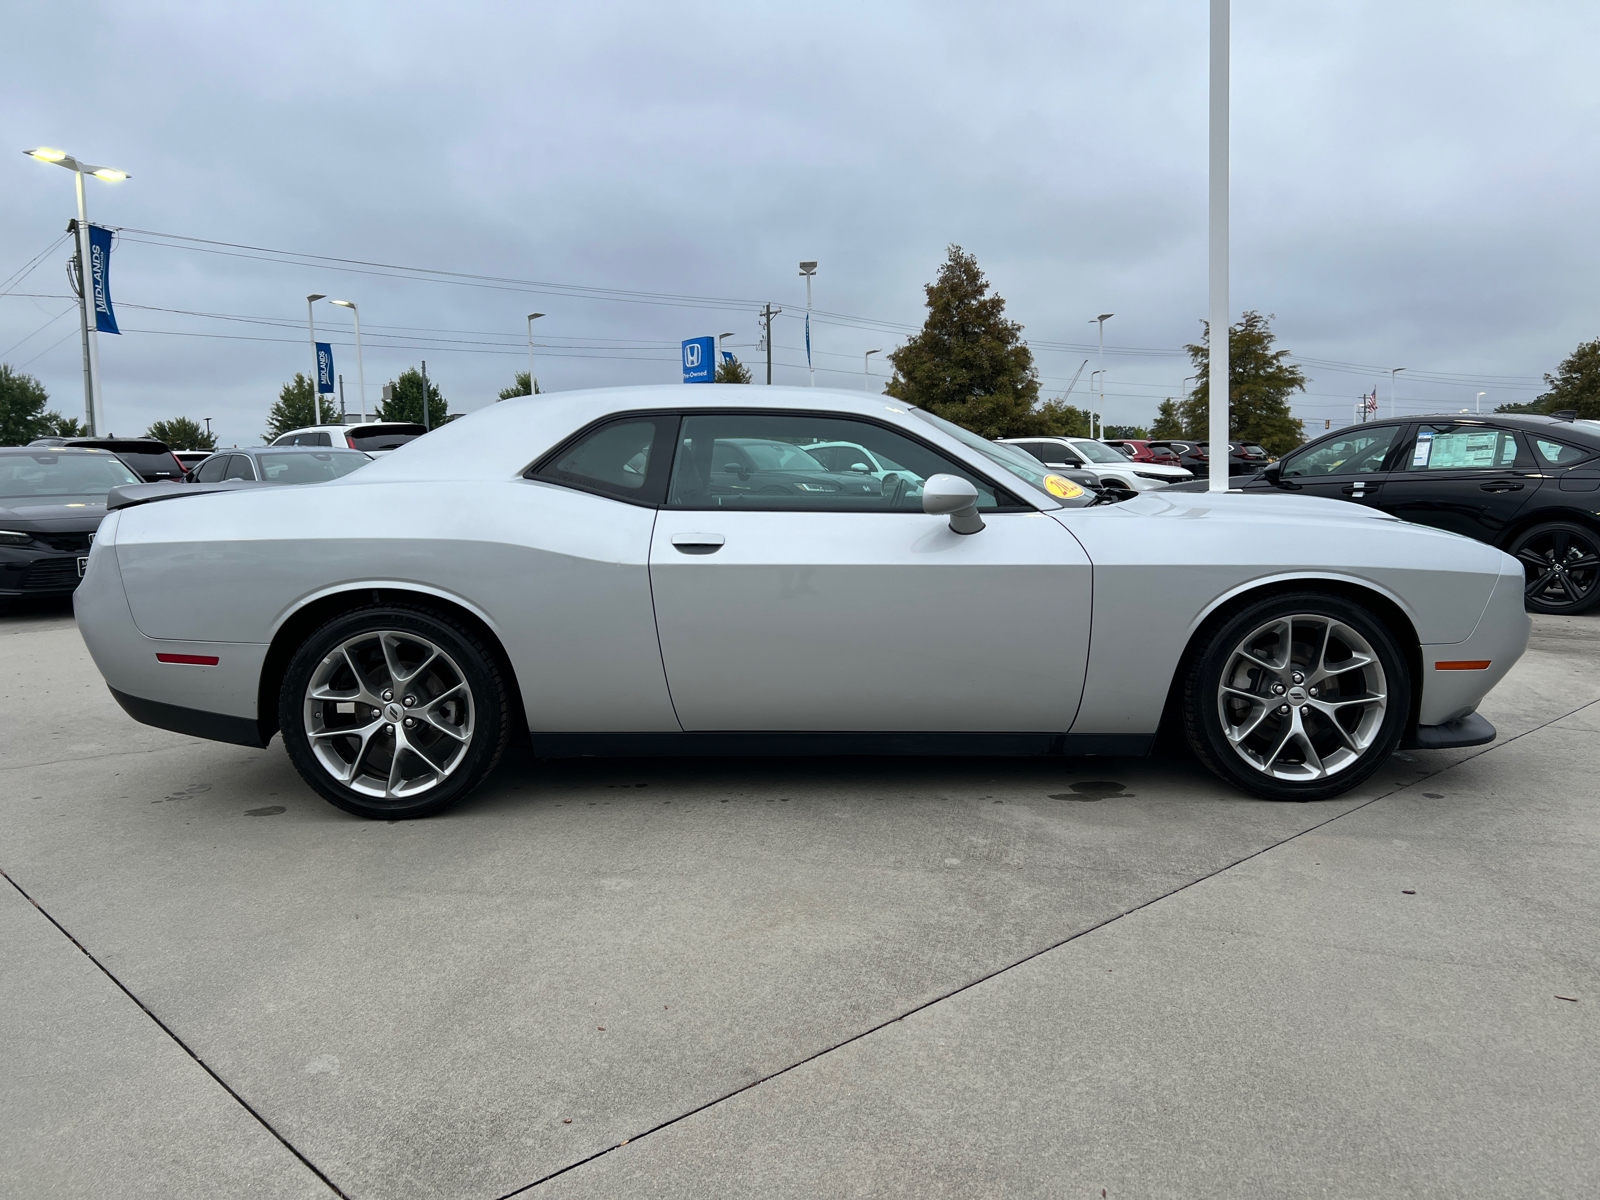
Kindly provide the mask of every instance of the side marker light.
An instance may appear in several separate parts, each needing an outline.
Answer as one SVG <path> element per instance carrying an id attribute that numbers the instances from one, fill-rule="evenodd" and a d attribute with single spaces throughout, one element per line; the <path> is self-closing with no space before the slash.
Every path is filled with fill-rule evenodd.
<path id="1" fill-rule="evenodd" d="M 167 664 L 213 666 L 218 665 L 220 657 L 203 655 L 159 653 L 156 656 L 159 662 Z"/>
<path id="2" fill-rule="evenodd" d="M 1485 670 L 1489 668 L 1492 660 L 1463 660 L 1461 661 L 1440 661 L 1435 664 L 1435 670 L 1463 671 L 1468 670 Z"/>

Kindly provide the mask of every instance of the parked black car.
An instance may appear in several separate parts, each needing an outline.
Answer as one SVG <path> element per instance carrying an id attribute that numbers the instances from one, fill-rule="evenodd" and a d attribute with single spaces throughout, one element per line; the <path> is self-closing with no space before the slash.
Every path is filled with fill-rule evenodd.
<path id="1" fill-rule="evenodd" d="M 1264 468 L 1254 479 L 1233 481 L 1247 493 L 1280 490 L 1363 503 L 1406 520 L 1459 533 L 1501 548 L 1520 559 L 1526 572 L 1526 606 L 1540 612 L 1580 613 L 1600 604 L 1600 423 L 1537 415 L 1495 414 L 1482 416 L 1448 415 L 1370 422 L 1327 434 Z"/>
<path id="2" fill-rule="evenodd" d="M 0 598 L 71 593 L 81 577 L 95 530 L 104 516 L 106 495 L 112 487 L 140 482 L 138 476 L 115 454 L 90 448 L 33 446 L 0 448 Z"/>
<path id="3" fill-rule="evenodd" d="M 33 440 L 31 446 L 92 448 L 110 451 L 118 456 L 146 482 L 176 481 L 182 479 L 187 468 L 166 444 L 153 438 L 79 437 L 69 438 L 45 437 Z"/>

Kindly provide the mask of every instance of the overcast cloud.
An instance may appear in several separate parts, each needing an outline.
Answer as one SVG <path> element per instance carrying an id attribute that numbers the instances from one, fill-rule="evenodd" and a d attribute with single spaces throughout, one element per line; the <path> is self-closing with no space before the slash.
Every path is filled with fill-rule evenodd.
<path id="1" fill-rule="evenodd" d="M 5 2 L 0 43 L 0 279 L 50 244 L 74 212 L 71 175 L 17 153 L 43 143 L 132 173 L 126 184 L 88 183 L 91 220 L 127 229 L 113 256 L 113 292 L 126 335 L 100 338 L 108 424 L 126 434 L 164 416 L 211 417 L 225 444 L 256 442 L 281 383 L 310 366 L 304 295 L 317 291 L 361 304 L 368 394 L 422 357 L 456 410 L 480 407 L 526 365 L 525 314 L 540 309 L 537 375 L 546 390 L 677 379 L 677 340 L 732 330 L 743 358 L 757 366 L 754 305 L 709 308 L 427 281 L 177 248 L 131 230 L 531 281 L 779 304 L 776 382 L 804 381 L 798 259 L 818 259 L 815 307 L 885 324 L 817 323 L 818 385 L 862 386 L 862 354 L 922 320 L 922 291 L 952 241 L 972 250 L 1035 347 L 1047 394 L 1059 394 L 1086 356 L 1095 313 L 1108 312 L 1109 420 L 1145 422 L 1190 371 L 1178 348 L 1197 337 L 1205 305 L 1206 3 L 872 4 L 41 4 Z M 1578 341 L 1597 336 L 1597 6 L 1577 3 L 1236 3 L 1234 7 L 1233 310 L 1263 310 L 1313 379 L 1296 411 L 1315 425 L 1348 419 L 1356 395 L 1402 364 L 1402 412 L 1524 400 Z M 82 415 L 81 360 L 60 248 L 0 300 L 0 358 L 41 378 L 60 412 Z M 345 311 L 319 304 L 354 409 L 357 368 Z"/>

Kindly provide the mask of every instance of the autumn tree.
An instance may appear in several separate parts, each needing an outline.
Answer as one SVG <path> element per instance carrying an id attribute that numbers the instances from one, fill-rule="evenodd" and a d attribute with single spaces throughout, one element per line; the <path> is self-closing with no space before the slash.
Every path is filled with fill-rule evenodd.
<path id="1" fill-rule="evenodd" d="M 216 450 L 216 436 L 206 432 L 200 423 L 188 417 L 178 417 L 167 420 L 158 420 L 148 427 L 146 435 L 161 441 L 173 449 L 202 450 Z"/>
<path id="2" fill-rule="evenodd" d="M 1021 337 L 1023 326 L 1004 317 L 1005 300 L 993 294 L 974 256 L 952 244 L 934 282 L 925 287 L 928 312 L 922 331 L 888 356 L 895 371 L 886 393 L 945 418 L 985 437 L 1016 436 L 1051 432 L 1051 421 L 1064 419 L 1067 409 L 1059 404 L 1048 412 L 1038 407 L 1039 383 L 1031 352 Z"/>
<path id="3" fill-rule="evenodd" d="M 427 401 L 428 421 L 423 422 L 423 379 L 420 371 L 413 368 L 405 371 L 389 385 L 392 390 L 391 398 L 382 404 L 378 419 L 386 421 L 425 423 L 431 430 L 447 422 L 448 405 L 435 382 L 429 379 L 427 386 Z"/>
<path id="4" fill-rule="evenodd" d="M 314 381 L 298 371 L 293 380 L 282 386 L 278 400 L 269 411 L 267 429 L 263 436 L 265 442 L 269 444 L 284 433 L 300 428 L 322 424 L 336 424 L 340 421 L 337 409 L 314 391 Z"/>
<path id="5" fill-rule="evenodd" d="M 1292 416 L 1288 397 L 1306 387 L 1305 374 L 1287 361 L 1290 351 L 1274 349 L 1275 337 L 1270 326 L 1271 317 L 1249 310 L 1229 330 L 1229 439 L 1255 441 L 1272 453 L 1279 456 L 1304 442 L 1303 423 Z M 1178 409 L 1185 436 L 1205 441 L 1209 434 L 1209 323 L 1201 343 L 1185 346 L 1197 373 L 1196 388 Z"/>
<path id="6" fill-rule="evenodd" d="M 521 396 L 541 394 L 537 379 L 531 376 L 531 372 L 525 371 L 515 372 L 515 380 L 513 385 L 500 390 L 498 397 L 502 401 Z"/>

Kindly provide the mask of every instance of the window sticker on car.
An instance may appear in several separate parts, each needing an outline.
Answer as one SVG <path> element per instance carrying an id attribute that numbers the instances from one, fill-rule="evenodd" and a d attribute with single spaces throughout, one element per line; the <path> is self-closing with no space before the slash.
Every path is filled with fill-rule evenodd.
<path id="1" fill-rule="evenodd" d="M 1430 431 L 1420 432 L 1414 451 L 1411 463 L 1412 467 L 1426 467 L 1429 462 L 1434 434 Z"/>
<path id="2" fill-rule="evenodd" d="M 1063 499 L 1070 499 L 1081 497 L 1084 493 L 1083 489 L 1077 484 L 1059 475 L 1052 474 L 1046 476 L 1044 480 L 1045 489 L 1053 496 Z"/>

